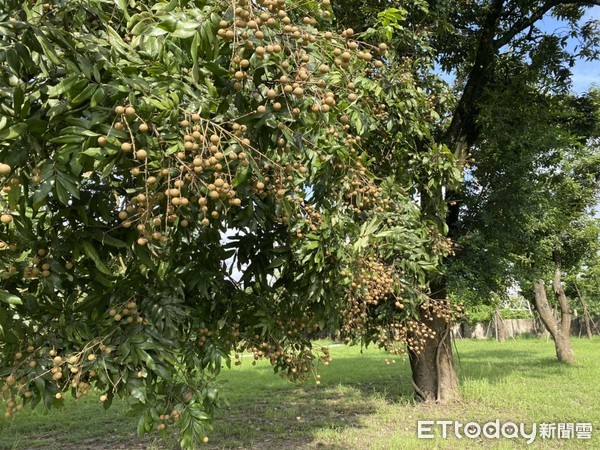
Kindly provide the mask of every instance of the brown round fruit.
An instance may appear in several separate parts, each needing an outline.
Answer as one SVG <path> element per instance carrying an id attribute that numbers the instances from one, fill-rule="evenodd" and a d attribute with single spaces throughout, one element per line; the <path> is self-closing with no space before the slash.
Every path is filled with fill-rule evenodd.
<path id="1" fill-rule="evenodd" d="M 10 165 L 2 163 L 0 163 L 0 175 L 8 175 L 11 173 L 12 169 L 12 168 Z"/>
<path id="2" fill-rule="evenodd" d="M 13 220 L 12 215 L 8 214 L 2 214 L 0 217 L 0 221 L 1 223 L 6 225 L 11 223 Z"/>

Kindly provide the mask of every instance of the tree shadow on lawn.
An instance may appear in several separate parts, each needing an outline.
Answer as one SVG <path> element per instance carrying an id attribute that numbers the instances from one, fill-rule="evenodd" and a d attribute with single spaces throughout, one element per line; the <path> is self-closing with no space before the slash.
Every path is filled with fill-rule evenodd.
<path id="1" fill-rule="evenodd" d="M 552 356 L 541 356 L 539 350 L 517 350 L 508 348 L 490 348 L 483 354 L 480 349 L 476 350 L 460 351 L 455 356 L 454 360 L 460 378 L 466 377 L 472 379 L 484 379 L 491 383 L 500 382 L 512 374 L 516 373 L 541 379 L 563 375 L 576 366 L 562 363 Z M 506 344 L 511 345 L 507 340 Z"/>
<path id="2" fill-rule="evenodd" d="M 379 420 L 378 412 L 390 405 L 416 406 L 411 380 L 410 364 L 406 361 L 387 366 L 376 359 L 365 356 L 334 358 L 335 369 L 330 374 L 326 369 L 321 372 L 322 385 L 317 387 L 310 381 L 301 387 L 273 381 L 276 377 L 269 368 L 257 368 L 260 374 L 239 373 L 234 377 L 244 377 L 244 392 L 234 392 L 239 380 L 232 380 L 230 405 L 218 411 L 210 442 L 206 448 L 290 449 L 305 448 L 343 448 L 331 443 L 322 442 L 318 436 L 331 430 L 340 435 L 345 429 L 367 429 L 369 417 Z M 483 354 L 480 349 L 459 351 L 456 362 L 460 380 L 482 379 L 490 383 L 499 383 L 511 374 L 517 372 L 540 380 L 565 373 L 570 368 L 534 349 L 530 350 L 503 348 L 488 348 Z M 430 406 L 422 405 L 415 412 L 428 410 Z M 455 411 L 457 405 L 448 407 L 447 412 Z M 227 391 L 227 383 L 223 384 L 223 391 Z"/>
<path id="3" fill-rule="evenodd" d="M 286 385 L 280 386 L 250 386 L 248 391 L 238 396 L 231 391 L 230 406 L 221 408 L 217 413 L 213 434 L 215 442 L 208 443 L 208 448 L 292 449 L 299 448 L 342 448 L 319 440 L 316 436 L 321 432 L 331 431 L 339 433 L 346 429 L 365 429 L 365 420 L 376 414 L 381 407 L 391 403 L 413 403 L 413 397 L 409 367 L 399 363 L 388 370 L 378 370 L 377 362 L 360 357 L 334 359 L 335 375 L 330 377 L 326 369 L 322 371 L 321 386 L 316 386 L 311 380 L 301 386 Z M 357 376 L 352 370 L 360 372 Z"/>

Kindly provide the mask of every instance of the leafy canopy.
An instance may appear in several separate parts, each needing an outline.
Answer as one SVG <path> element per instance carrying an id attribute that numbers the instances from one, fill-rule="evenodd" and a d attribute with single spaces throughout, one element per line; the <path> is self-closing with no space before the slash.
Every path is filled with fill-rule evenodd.
<path id="1" fill-rule="evenodd" d="M 247 350 L 293 380 L 308 379 L 319 359 L 328 364 L 327 350 L 311 349 L 310 333 L 326 327 L 341 327 L 350 339 L 362 339 L 401 352 L 407 342 L 417 351 L 432 334 L 416 321 L 427 300 L 426 273 L 434 270 L 448 246 L 432 222 L 424 220 L 412 196 L 418 183 L 432 190 L 455 172 L 449 151 L 432 143 L 432 128 L 439 115 L 430 99 L 441 85 L 433 82 L 424 90 L 415 83 L 416 67 L 387 53 L 387 45 L 357 41 L 351 28 L 340 34 L 331 31 L 329 1 L 160 1 L 155 3 L 95 0 L 50 3 L 13 1 L 0 14 L 0 159 L 2 222 L 0 233 L 0 376 L 7 416 L 24 405 L 62 407 L 67 391 L 77 397 L 96 391 L 107 408 L 115 395 L 131 398 L 141 433 L 177 424 L 182 447 L 189 448 L 200 439 L 220 398 L 214 380 L 221 367 Z M 395 147 L 385 160 L 382 145 Z"/>

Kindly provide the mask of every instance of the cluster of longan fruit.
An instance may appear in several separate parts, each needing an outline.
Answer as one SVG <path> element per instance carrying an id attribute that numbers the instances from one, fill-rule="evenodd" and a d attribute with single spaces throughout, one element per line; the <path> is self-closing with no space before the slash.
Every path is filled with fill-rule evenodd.
<path id="1" fill-rule="evenodd" d="M 227 41 L 233 41 L 240 46 L 252 50 L 255 46 L 254 41 L 270 37 L 272 30 L 280 30 L 294 39 L 307 43 L 316 41 L 316 37 L 310 34 L 296 26 L 292 25 L 292 19 L 287 15 L 285 0 L 259 0 L 254 3 L 248 0 L 239 0 L 234 11 L 234 16 L 232 20 L 222 20 L 219 25 L 218 36 Z M 304 17 L 303 24 L 314 26 L 318 23 L 315 18 Z M 329 10 L 322 12 L 328 14 Z"/>
<path id="2" fill-rule="evenodd" d="M 6 210 L 0 214 L 0 223 L 4 225 L 8 225 L 13 222 L 13 217 L 10 211 Z M 10 175 L 12 171 L 12 167 L 9 165 L 4 163 L 0 163 L 0 176 L 4 177 Z M 9 180 L 9 183 L 13 185 L 19 185 L 19 179 L 15 177 Z M 11 192 L 12 187 L 8 184 L 3 187 L 3 192 L 6 193 Z M 5 245 L 1 248 L 6 248 L 6 243 L 2 243 Z"/>
<path id="3" fill-rule="evenodd" d="M 282 338 L 272 335 L 265 339 L 258 335 L 242 335 L 243 340 L 237 348 L 234 357 L 236 365 L 241 365 L 241 354 L 246 351 L 251 352 L 253 357 L 252 365 L 261 360 L 268 360 L 272 366 L 279 368 L 281 374 L 293 381 L 304 381 L 309 378 L 316 361 L 320 361 L 327 366 L 332 360 L 327 347 L 322 347 L 320 355 L 315 355 L 311 349 L 305 347 L 301 349 L 289 344 L 284 344 Z M 287 340 L 299 335 L 305 336 L 318 329 L 318 324 L 308 325 L 307 320 L 297 318 L 288 320 L 284 323 L 282 319 L 277 320 L 279 328 L 286 324 L 290 326 L 285 338 Z"/>
<path id="4" fill-rule="evenodd" d="M 360 215 L 364 211 L 373 210 L 379 213 L 391 210 L 394 207 L 392 201 L 384 195 L 381 187 L 374 183 L 367 175 L 367 169 L 360 161 L 356 160 L 348 169 L 343 181 L 345 187 L 344 198 L 349 208 L 355 213 Z"/>
<path id="5" fill-rule="evenodd" d="M 364 303 L 376 305 L 392 297 L 395 298 L 395 287 L 394 274 L 389 267 L 373 257 L 357 260 L 357 266 L 353 273 L 354 277 L 351 283 L 351 292 L 353 296 L 364 299 Z M 403 306 L 398 300 L 396 306 L 402 310 Z"/>
<path id="6" fill-rule="evenodd" d="M 42 370 L 41 376 L 55 385 L 58 389 L 54 396 L 56 400 L 61 400 L 65 391 L 70 387 L 75 390 L 76 398 L 87 395 L 90 391 L 91 385 L 88 381 L 97 375 L 96 371 L 92 367 L 97 358 L 97 354 L 89 349 L 68 355 L 61 356 L 55 348 L 41 352 L 33 346 L 28 346 L 25 350 L 15 353 L 13 372 L 3 380 L 2 393 L 2 398 L 6 400 L 5 417 L 11 416 L 15 410 L 20 410 L 23 405 L 18 402 L 35 396 L 34 392 L 27 387 L 29 382 L 24 379 L 29 372 Z M 107 354 L 113 351 L 108 347 L 101 344 L 97 347 L 101 353 Z"/>
<path id="7" fill-rule="evenodd" d="M 146 325 L 149 323 L 147 319 L 144 319 L 138 309 L 137 304 L 133 299 L 123 304 L 118 307 L 112 308 L 108 311 L 108 315 L 116 322 L 132 323 L 136 323 Z"/>
<path id="8" fill-rule="evenodd" d="M 164 431 L 167 427 L 172 426 L 178 423 L 181 419 L 182 412 L 179 408 L 174 408 L 170 413 L 166 413 L 159 415 L 159 421 L 156 426 L 158 431 Z M 187 393 L 185 392 L 183 401 L 187 402 L 185 399 Z M 191 392 L 188 393 L 191 394 Z"/>
<path id="9" fill-rule="evenodd" d="M 455 244 L 452 238 L 444 236 L 438 233 L 435 233 L 433 241 L 433 250 L 437 255 L 442 256 L 455 256 Z"/>
<path id="10" fill-rule="evenodd" d="M 453 302 L 449 299 L 430 299 L 421 305 L 422 314 L 424 319 L 431 321 L 435 318 L 441 319 L 448 323 L 455 321 L 463 314 L 464 310 L 462 305 Z"/>
<path id="11" fill-rule="evenodd" d="M 19 411 L 23 408 L 23 404 L 21 401 L 22 397 L 15 394 L 21 391 L 24 387 L 23 383 L 19 382 L 12 374 L 3 379 L 4 383 L 1 390 L 2 394 L 0 400 L 4 400 L 6 404 L 5 409 L 4 416 L 8 418 L 12 416 L 15 411 Z M 27 397 L 31 397 L 31 392 L 27 390 Z"/>
<path id="12" fill-rule="evenodd" d="M 278 358 L 272 365 L 276 366 L 280 368 L 280 373 L 292 382 L 306 382 L 311 376 L 316 360 L 327 366 L 332 360 L 327 347 L 323 347 L 321 355 L 316 356 L 311 349 L 307 348 L 297 351 L 289 350 L 283 355 Z"/>
<path id="13" fill-rule="evenodd" d="M 39 248 L 34 255 L 29 261 L 29 265 L 23 269 L 22 275 L 24 280 L 30 280 L 50 277 L 52 273 L 52 259 L 49 258 L 48 251 L 44 248 Z M 2 274 L 2 278 L 6 279 L 20 272 L 16 265 L 12 265 Z M 17 246 L 14 244 L 7 244 L 0 240 L 0 250 L 5 249 L 13 252 L 17 252 Z M 64 268 L 69 271 L 73 269 L 74 265 L 72 262 L 68 261 L 64 264 Z"/>
<path id="14" fill-rule="evenodd" d="M 300 205 L 301 210 L 295 215 L 298 225 L 295 230 L 297 237 L 302 238 L 303 236 L 303 229 L 306 229 L 310 232 L 317 231 L 323 222 L 323 215 L 314 206 L 309 203 L 303 203 L 303 198 L 298 198 L 297 200 Z"/>
<path id="15" fill-rule="evenodd" d="M 212 124 L 202 123 L 200 115 L 196 113 L 190 115 L 180 123 L 183 129 L 183 138 L 180 151 L 176 153 L 174 158 L 168 158 L 166 154 L 160 154 L 168 163 L 169 167 L 164 167 L 153 174 L 149 172 L 147 164 L 148 154 L 146 150 L 137 150 L 135 142 L 125 142 L 121 144 L 121 150 L 134 153 L 137 159 L 144 162 L 142 167 L 136 167 L 131 171 L 134 176 L 144 175 L 145 185 L 143 191 L 135 195 L 119 213 L 119 218 L 126 229 L 137 223 L 136 228 L 140 234 L 137 243 L 145 246 L 150 240 L 165 244 L 168 240 L 166 227 L 178 221 L 179 226 L 186 228 L 190 222 L 186 216 L 192 206 L 202 211 L 199 222 L 206 226 L 210 224 L 210 219 L 218 219 L 223 211 L 232 206 L 241 206 L 242 202 L 231 184 L 235 174 L 228 165 L 236 161 L 243 167 L 248 165 L 248 155 L 239 149 L 250 142 L 241 138 L 236 150 L 229 149 L 227 156 L 222 148 L 224 130 Z M 128 107 L 116 107 L 115 112 L 127 115 Z M 233 133 L 229 136 L 237 139 Z M 243 127 L 236 127 L 245 131 Z"/>
<path id="16" fill-rule="evenodd" d="M 37 254 L 30 260 L 31 265 L 25 268 L 23 272 L 23 277 L 25 280 L 40 277 L 48 278 L 51 274 L 51 262 L 48 258 L 48 252 L 45 248 L 41 248 L 37 250 Z M 73 263 L 69 262 L 65 263 L 66 270 L 71 270 L 73 267 Z"/>
<path id="17" fill-rule="evenodd" d="M 404 355 L 407 350 L 413 351 L 418 354 L 423 350 L 427 340 L 435 338 L 435 333 L 426 325 L 408 318 L 406 321 L 401 322 L 393 321 L 384 325 L 381 325 L 376 328 L 377 332 L 376 346 L 384 348 L 389 354 Z"/>
<path id="18" fill-rule="evenodd" d="M 398 310 L 405 308 L 400 298 L 396 296 L 397 290 L 402 291 L 401 287 L 396 288 L 395 272 L 387 265 L 372 256 L 356 261 L 356 266 L 341 271 L 340 276 L 345 277 L 350 277 L 348 296 L 348 303 L 343 315 L 344 320 L 343 327 L 344 332 L 349 333 L 353 330 L 362 330 L 369 326 L 370 318 L 369 308 L 393 299 Z"/>
<path id="19" fill-rule="evenodd" d="M 199 329 L 197 333 L 198 337 L 197 338 L 197 342 L 199 346 L 203 346 L 211 335 L 212 335 L 212 333 L 208 328 L 204 327 L 200 329 Z"/>
<path id="20" fill-rule="evenodd" d="M 317 20 L 313 17 L 303 17 L 301 26 L 292 23 L 297 19 L 291 11 L 287 11 L 286 2 L 277 1 L 253 2 L 243 0 L 236 5 L 233 18 L 229 20 L 220 20 L 218 35 L 226 41 L 233 41 L 233 51 L 230 70 L 236 91 L 242 90 L 245 82 L 254 81 L 251 73 L 252 61 L 261 61 L 268 57 L 276 62 L 277 66 L 269 66 L 267 73 L 270 79 L 264 81 L 264 89 L 255 88 L 263 97 L 263 102 L 255 109 L 260 115 L 269 111 L 288 111 L 297 116 L 301 113 L 302 101 L 309 92 L 311 98 L 307 103 L 308 110 L 317 113 L 328 113 L 337 103 L 331 87 L 329 92 L 323 92 L 328 85 L 327 78 L 331 71 L 330 62 L 343 69 L 348 69 L 353 57 L 373 64 L 376 69 L 384 66 L 381 60 L 374 61 L 373 53 L 363 48 L 370 47 L 352 40 L 355 32 L 350 28 L 341 33 L 339 41 L 335 39 L 335 34 L 329 31 L 323 33 L 316 31 Z M 387 45 L 383 43 L 378 46 L 371 46 L 374 51 L 382 56 L 387 50 Z M 351 91 L 346 98 L 351 103 L 358 99 L 358 95 Z M 329 13 L 328 3 L 323 2 L 325 8 L 321 13 L 321 17 L 327 17 Z M 353 91 L 356 84 L 351 81 L 347 83 L 348 90 Z M 308 49 L 306 44 L 314 44 L 319 41 L 322 45 Z"/>

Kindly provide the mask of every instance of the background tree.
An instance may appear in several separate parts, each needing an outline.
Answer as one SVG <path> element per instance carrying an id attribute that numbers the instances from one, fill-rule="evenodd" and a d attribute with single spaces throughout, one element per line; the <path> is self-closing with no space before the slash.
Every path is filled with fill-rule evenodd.
<path id="1" fill-rule="evenodd" d="M 587 256 L 582 260 L 581 266 L 574 269 L 566 279 L 567 286 L 566 287 L 567 293 L 574 301 L 572 303 L 577 312 L 582 313 L 587 337 L 591 339 L 595 333 L 598 334 L 598 327 L 593 321 L 593 317 L 597 317 L 600 313 L 600 296 L 598 290 L 600 286 L 599 277 L 600 273 L 598 265 L 598 241 L 590 247 L 586 253 Z"/>
<path id="2" fill-rule="evenodd" d="M 573 359 L 568 340 L 570 325 L 570 307 L 562 284 L 562 275 L 566 270 L 578 267 L 588 248 L 598 239 L 591 208 L 597 201 L 598 150 L 590 136 L 581 136 L 573 125 L 580 117 L 579 102 L 570 97 L 565 98 L 544 96 L 535 98 L 538 94 L 519 92 L 514 83 L 524 86 L 516 77 L 511 77 L 508 90 L 503 88 L 488 98 L 490 107 L 481 109 L 494 114 L 483 114 L 482 133 L 486 138 L 478 152 L 482 160 L 475 161 L 470 173 L 466 198 L 467 211 L 461 219 L 460 225 L 465 238 L 460 241 L 461 249 L 457 263 L 451 267 L 457 288 L 475 286 L 484 299 L 488 292 L 506 292 L 511 285 L 529 278 L 528 285 L 535 277 L 535 304 L 542 319 L 555 339 L 559 358 L 565 360 Z M 561 327 L 556 326 L 545 293 L 543 280 L 552 272 L 553 289 L 562 312 Z M 505 114 L 513 100 L 511 94 L 524 98 L 533 95 L 527 103 L 533 106 L 524 109 L 512 108 L 513 113 Z M 480 276 L 480 264 L 485 264 L 487 275 Z M 471 284 L 463 285 L 464 274 Z"/>

